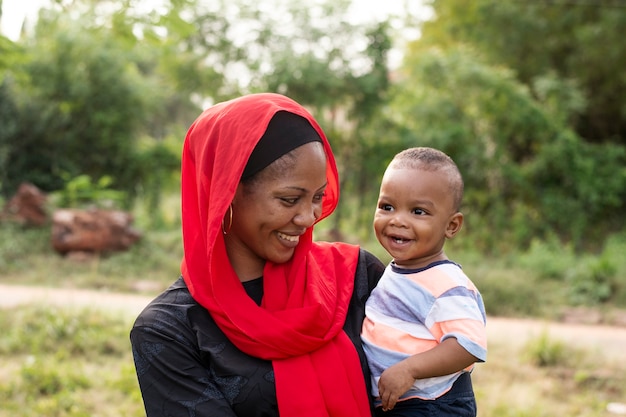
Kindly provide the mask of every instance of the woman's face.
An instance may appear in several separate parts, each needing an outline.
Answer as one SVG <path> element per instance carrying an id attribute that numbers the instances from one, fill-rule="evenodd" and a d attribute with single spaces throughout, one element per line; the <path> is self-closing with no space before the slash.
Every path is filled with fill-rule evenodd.
<path id="1" fill-rule="evenodd" d="M 239 278 L 243 281 L 261 277 L 266 260 L 276 263 L 284 263 L 291 259 L 300 237 L 321 215 L 323 197 L 326 186 L 326 156 L 321 142 L 311 142 L 297 148 L 273 163 L 258 174 L 259 178 L 251 184 L 239 184 L 232 205 L 233 212 L 231 229 L 225 237 L 227 251 L 231 262 Z"/>

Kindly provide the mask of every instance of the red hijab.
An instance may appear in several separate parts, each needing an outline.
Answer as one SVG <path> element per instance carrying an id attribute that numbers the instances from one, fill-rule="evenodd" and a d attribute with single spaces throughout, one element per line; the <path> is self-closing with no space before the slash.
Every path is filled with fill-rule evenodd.
<path id="1" fill-rule="evenodd" d="M 351 298 L 358 255 L 358 246 L 336 243 L 317 243 L 312 241 L 312 227 L 302 236 L 291 260 L 283 264 L 266 263 L 264 270 L 264 299 L 259 307 L 246 293 L 227 257 L 221 223 L 233 198 L 247 160 L 275 113 L 282 110 L 305 117 L 319 134 L 327 156 L 327 184 L 320 220 L 332 213 L 338 203 L 339 185 L 336 165 L 328 140 L 315 120 L 300 104 L 280 94 L 263 93 L 249 95 L 215 105 L 202 113 L 189 129 L 184 144 L 182 158 L 182 218 L 184 257 L 181 267 L 184 279 L 194 299 L 208 310 L 220 328 L 238 348 L 250 355 L 273 361 L 280 417 L 370 417 L 370 412 L 364 379 L 355 347 L 342 330 Z"/>

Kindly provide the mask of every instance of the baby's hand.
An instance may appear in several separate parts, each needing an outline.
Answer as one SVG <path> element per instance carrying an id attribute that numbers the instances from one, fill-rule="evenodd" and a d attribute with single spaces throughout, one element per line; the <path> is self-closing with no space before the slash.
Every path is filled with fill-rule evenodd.
<path id="1" fill-rule="evenodd" d="M 387 411 L 393 409 L 399 397 L 408 391 L 415 381 L 415 380 L 410 373 L 408 367 L 402 362 L 400 362 L 388 368 L 382 373 L 378 383 L 379 394 L 382 404 L 383 411 Z"/>

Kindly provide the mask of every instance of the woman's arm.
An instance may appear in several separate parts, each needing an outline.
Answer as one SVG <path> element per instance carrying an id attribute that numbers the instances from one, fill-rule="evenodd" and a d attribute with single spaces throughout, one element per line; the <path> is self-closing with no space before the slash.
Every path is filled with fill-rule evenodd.
<path id="1" fill-rule="evenodd" d="M 193 340 L 186 338 L 185 331 L 181 329 L 177 334 L 170 334 L 168 325 L 161 327 L 153 323 L 151 326 L 137 325 L 132 329 L 130 337 L 136 369 L 147 417 L 174 416 L 186 417 L 191 416 L 236 417 L 227 400 L 217 387 L 209 372 L 201 363 L 199 353 L 194 347 Z"/>

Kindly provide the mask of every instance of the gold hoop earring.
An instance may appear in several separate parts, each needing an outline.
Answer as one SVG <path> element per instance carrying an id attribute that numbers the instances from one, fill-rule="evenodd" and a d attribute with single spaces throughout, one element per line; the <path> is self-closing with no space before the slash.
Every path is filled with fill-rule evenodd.
<path id="1" fill-rule="evenodd" d="M 233 215 L 232 205 L 229 205 L 229 217 L 228 230 L 225 229 L 224 225 L 224 221 L 225 217 L 222 221 L 222 231 L 224 235 L 227 235 L 230 231 L 232 227 Z"/>

